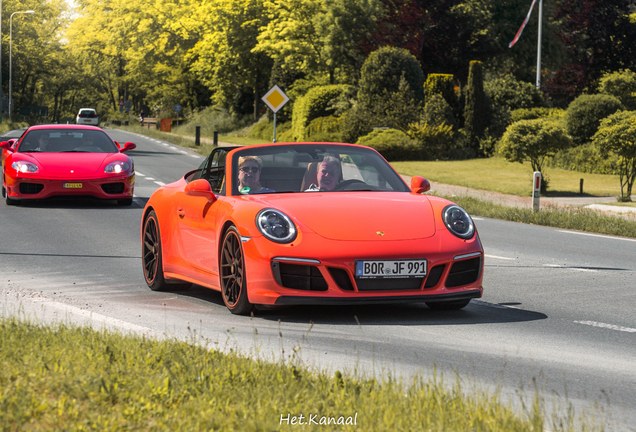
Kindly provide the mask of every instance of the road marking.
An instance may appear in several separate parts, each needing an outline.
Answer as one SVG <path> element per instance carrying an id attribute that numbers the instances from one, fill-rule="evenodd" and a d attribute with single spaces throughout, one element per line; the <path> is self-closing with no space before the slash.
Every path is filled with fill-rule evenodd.
<path id="1" fill-rule="evenodd" d="M 146 177 L 147 176 L 137 171 L 136 174 L 137 175 L 142 177 Z"/>
<path id="2" fill-rule="evenodd" d="M 195 158 L 199 159 L 197 158 L 201 158 L 204 156 L 193 154 L 187 154 L 191 157 Z"/>
<path id="3" fill-rule="evenodd" d="M 44 303 L 48 306 L 62 311 L 69 314 L 89 319 L 95 322 L 113 326 L 138 333 L 154 333 L 153 329 L 128 322 L 93 312 L 59 302 L 53 301 L 46 299 L 33 299 L 34 302 Z"/>
<path id="4" fill-rule="evenodd" d="M 151 177 L 147 177 L 146 180 L 152 181 L 156 180 L 155 179 Z"/>
<path id="5" fill-rule="evenodd" d="M 562 265 L 552 264 L 544 264 L 544 266 L 554 268 L 560 268 L 573 270 L 587 272 L 598 272 L 598 270 L 594 269 L 583 268 L 575 267 L 570 267 Z"/>
<path id="6" fill-rule="evenodd" d="M 627 238 L 612 236 L 596 234 L 586 233 L 573 231 L 559 230 L 559 232 L 574 234 L 598 237 L 610 239 L 621 240 L 627 241 L 636 242 L 636 239 Z"/>
<path id="7" fill-rule="evenodd" d="M 596 322 L 592 321 L 574 321 L 574 323 L 575 323 L 592 326 L 595 327 L 604 328 L 612 330 L 625 332 L 632 333 L 636 333 L 636 329 L 609 324 Z"/>
<path id="8" fill-rule="evenodd" d="M 503 305 L 487 302 L 482 300 L 472 299 L 470 303 L 473 304 L 500 309 L 521 309 L 515 306 Z"/>
<path id="9" fill-rule="evenodd" d="M 484 220 L 483 218 L 475 217 L 470 217 L 474 220 L 478 220 L 480 221 Z"/>
<path id="10" fill-rule="evenodd" d="M 485 254 L 485 257 L 490 258 L 504 260 L 514 260 L 517 258 L 502 257 L 493 255 Z"/>
<path id="11" fill-rule="evenodd" d="M 158 181 L 154 181 L 154 183 L 160 186 L 164 186 L 165 184 L 165 183 Z"/>

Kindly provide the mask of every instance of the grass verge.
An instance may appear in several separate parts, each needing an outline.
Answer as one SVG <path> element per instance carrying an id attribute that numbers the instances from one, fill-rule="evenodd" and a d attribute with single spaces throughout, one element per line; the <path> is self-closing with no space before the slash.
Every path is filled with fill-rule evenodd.
<path id="1" fill-rule="evenodd" d="M 418 377 L 408 384 L 389 379 L 384 382 L 347 376 L 337 372 L 332 377 L 292 365 L 247 359 L 233 353 L 227 354 L 179 341 L 158 341 L 60 324 L 55 327 L 34 325 L 10 318 L 0 320 L 0 422 L 3 430 L 47 431 L 52 430 L 239 430 L 245 431 L 294 429 L 291 423 L 302 414 L 306 423 L 311 415 L 318 424 L 308 423 L 305 428 L 325 430 L 320 421 L 335 419 L 328 430 L 406 431 L 424 430 L 465 431 L 544 431 L 546 426 L 539 397 L 527 405 L 523 414 L 516 414 L 496 396 L 480 393 L 465 395 L 458 378 L 450 387 L 437 377 L 427 381 Z M 566 420 L 553 418 L 551 430 L 574 430 L 574 421 L 570 414 Z M 577 425 L 576 430 L 594 430 L 585 420 Z"/>
<path id="2" fill-rule="evenodd" d="M 452 196 L 454 197 L 443 196 L 463 207 L 471 216 L 479 216 L 537 225 L 541 225 L 574 230 L 628 237 L 636 237 L 636 220 L 632 221 L 612 215 L 607 215 L 591 209 L 572 207 L 560 207 L 548 205 L 543 205 L 538 213 L 530 209 L 505 206 L 468 197 Z"/>

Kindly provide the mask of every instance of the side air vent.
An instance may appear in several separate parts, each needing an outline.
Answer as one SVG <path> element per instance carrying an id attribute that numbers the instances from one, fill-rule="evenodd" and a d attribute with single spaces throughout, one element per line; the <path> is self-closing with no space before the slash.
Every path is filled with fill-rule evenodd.
<path id="1" fill-rule="evenodd" d="M 481 266 L 481 257 L 469 259 L 455 262 L 452 266 L 446 281 L 446 287 L 451 288 L 470 284 L 474 282 L 478 279 Z"/>
<path id="2" fill-rule="evenodd" d="M 101 186 L 104 192 L 110 194 L 120 194 L 124 192 L 125 186 L 123 182 L 119 182 L 115 183 L 110 183 L 102 184 Z"/>
<path id="3" fill-rule="evenodd" d="M 283 287 L 293 289 L 313 291 L 326 291 L 328 287 L 327 283 L 320 271 L 316 266 L 296 264 L 276 261 L 272 261 L 272 271 L 277 282 Z"/>
<path id="4" fill-rule="evenodd" d="M 348 291 L 353 291 L 354 289 L 353 285 L 349 276 L 346 270 L 338 268 L 328 267 L 329 272 L 340 289 Z"/>
<path id="5" fill-rule="evenodd" d="M 431 269 L 425 283 L 424 288 L 431 288 L 435 287 L 438 283 L 443 273 L 445 268 L 445 264 L 435 266 Z"/>

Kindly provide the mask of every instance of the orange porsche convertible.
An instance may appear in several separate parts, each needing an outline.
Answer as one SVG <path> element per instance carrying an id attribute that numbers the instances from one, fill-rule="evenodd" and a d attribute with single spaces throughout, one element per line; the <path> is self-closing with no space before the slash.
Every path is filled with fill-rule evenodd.
<path id="1" fill-rule="evenodd" d="M 321 143 L 276 143 L 244 147 L 217 147 L 200 166 L 175 182 L 161 187 L 150 197 L 143 214 L 141 239 L 144 277 L 152 290 L 185 289 L 193 283 L 220 291 L 227 308 L 234 314 L 249 314 L 255 305 L 349 304 L 422 301 L 433 309 L 459 309 L 482 295 L 483 249 L 471 217 L 460 206 L 439 197 L 423 195 L 431 186 L 423 177 L 412 177 L 410 188 L 379 153 L 369 147 L 347 144 Z"/>

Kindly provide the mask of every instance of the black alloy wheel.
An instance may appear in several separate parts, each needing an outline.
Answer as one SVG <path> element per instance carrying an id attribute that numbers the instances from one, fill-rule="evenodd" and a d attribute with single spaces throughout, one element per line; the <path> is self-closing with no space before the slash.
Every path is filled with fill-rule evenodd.
<path id="1" fill-rule="evenodd" d="M 245 315 L 253 311 L 254 306 L 249 301 L 247 297 L 244 256 L 239 231 L 233 226 L 229 228 L 224 237 L 221 251 L 220 264 L 220 269 L 222 296 L 225 304 L 232 314 Z"/>
<path id="2" fill-rule="evenodd" d="M 162 252 L 160 232 L 156 214 L 154 210 L 149 213 L 144 225 L 142 240 L 142 259 L 144 275 L 146 281 L 149 288 L 155 291 L 173 291 L 184 290 L 190 287 L 192 284 L 183 282 L 169 284 L 165 279 L 163 271 Z"/>

